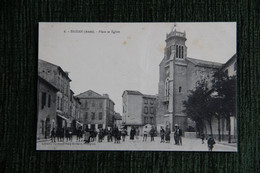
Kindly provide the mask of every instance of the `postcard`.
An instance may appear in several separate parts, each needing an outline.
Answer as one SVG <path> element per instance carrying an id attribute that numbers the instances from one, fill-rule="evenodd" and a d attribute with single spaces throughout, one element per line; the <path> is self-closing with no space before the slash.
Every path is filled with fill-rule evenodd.
<path id="1" fill-rule="evenodd" d="M 38 79 L 37 106 L 37 133 L 36 150 L 121 151 L 192 151 L 215 152 L 237 152 L 238 135 L 237 120 L 237 107 L 236 103 L 237 85 L 236 22 L 158 23 L 50 23 L 40 22 L 39 27 Z"/>

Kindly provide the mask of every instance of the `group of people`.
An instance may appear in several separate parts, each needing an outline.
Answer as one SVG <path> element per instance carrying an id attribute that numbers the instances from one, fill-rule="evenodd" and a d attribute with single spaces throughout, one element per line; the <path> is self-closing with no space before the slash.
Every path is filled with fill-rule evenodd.
<path id="1" fill-rule="evenodd" d="M 57 141 L 60 142 L 64 142 L 65 137 L 67 142 L 69 141 L 72 141 L 72 131 L 69 129 L 60 128 L 59 127 L 56 131 L 54 127 L 51 131 L 51 140 L 52 142 L 56 142 L 56 139 L 57 137 Z"/>
<path id="2" fill-rule="evenodd" d="M 83 131 L 81 127 L 76 130 L 77 141 L 82 141 L 82 137 L 85 143 L 94 142 L 98 137 L 98 142 L 103 142 L 106 135 L 107 137 L 107 142 L 121 143 L 120 142 L 122 138 L 123 143 L 124 142 L 128 134 L 126 128 L 120 128 L 116 127 L 112 128 L 109 127 L 105 129 L 101 128 L 97 129 L 99 130 L 93 129 L 89 129 L 87 126 Z M 58 128 L 55 132 L 55 128 L 54 127 L 51 131 L 51 141 L 53 142 L 57 141 L 55 140 L 57 137 L 58 142 L 64 142 L 64 138 L 66 137 L 66 141 L 72 141 L 72 137 L 73 133 L 72 132 L 69 128 L 65 130 L 64 128 Z M 145 142 L 147 141 L 148 134 L 152 140 L 149 141 L 153 142 L 156 135 L 156 131 L 152 125 L 151 129 L 150 129 L 146 126 L 144 126 L 143 131 L 143 137 L 142 141 Z M 170 129 L 167 125 L 165 130 L 162 126 L 160 130 L 161 143 L 170 143 L 171 136 L 170 138 L 171 131 Z M 175 146 L 176 145 L 182 145 L 182 131 L 179 127 L 178 124 L 175 124 L 175 128 L 173 137 L 174 137 Z M 139 139 L 140 132 L 138 127 L 136 127 L 132 126 L 130 132 L 130 141 L 135 139 Z M 215 139 L 210 134 L 207 140 L 209 151 L 212 151 L 215 143 Z M 204 143 L 205 136 L 203 133 L 200 135 L 202 142 L 203 145 Z"/>
<path id="3" fill-rule="evenodd" d="M 125 137 L 127 134 L 127 130 L 124 128 L 121 129 L 117 127 L 111 128 L 110 127 L 105 129 L 101 128 L 100 128 L 97 130 L 93 129 L 89 129 L 87 126 L 86 129 L 84 131 L 84 142 L 87 143 L 96 141 L 96 138 L 98 138 L 98 142 L 103 142 L 106 136 L 107 138 L 107 142 L 113 142 L 114 140 L 114 143 L 120 143 L 122 137 L 123 142 L 124 140 L 125 142 Z"/>
<path id="4" fill-rule="evenodd" d="M 161 127 L 160 132 L 161 141 L 159 142 L 164 143 L 164 142 L 166 143 L 170 143 L 170 136 L 171 132 L 169 127 L 167 126 L 165 131 L 163 127 Z M 182 145 L 182 132 L 178 125 L 176 123 L 175 126 L 174 137 L 175 145 Z"/>

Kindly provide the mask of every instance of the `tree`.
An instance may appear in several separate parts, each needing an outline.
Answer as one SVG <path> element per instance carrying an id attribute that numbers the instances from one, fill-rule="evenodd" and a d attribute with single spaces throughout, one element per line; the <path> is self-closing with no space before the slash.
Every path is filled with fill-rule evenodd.
<path id="1" fill-rule="evenodd" d="M 228 140 L 229 144 L 231 141 L 231 137 L 230 118 L 232 116 L 236 116 L 236 76 L 228 76 L 228 74 L 222 71 L 217 71 L 213 76 L 212 84 L 212 89 L 216 94 L 215 100 L 216 99 L 218 99 L 218 104 L 216 104 L 215 111 L 216 115 L 218 115 L 217 119 L 218 118 L 223 118 L 227 121 L 228 127 Z"/>
<path id="2" fill-rule="evenodd" d="M 187 100 L 183 102 L 185 108 L 183 112 L 190 118 L 194 121 L 195 121 L 198 128 L 199 132 L 202 132 L 204 128 L 206 128 L 205 124 L 205 120 L 209 125 L 210 129 L 210 133 L 212 134 L 212 119 L 214 115 L 214 113 L 212 110 L 212 103 L 213 99 L 211 97 L 211 91 L 209 90 L 205 80 L 201 80 L 198 84 L 198 86 L 194 89 L 196 90 L 191 90 Z"/>

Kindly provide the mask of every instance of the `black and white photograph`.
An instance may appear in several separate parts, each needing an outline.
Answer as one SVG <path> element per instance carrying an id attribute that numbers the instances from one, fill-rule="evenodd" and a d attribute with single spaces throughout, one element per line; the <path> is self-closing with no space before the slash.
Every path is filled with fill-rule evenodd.
<path id="1" fill-rule="evenodd" d="M 92 151 L 191 151 L 214 152 L 237 152 L 238 138 L 237 113 L 237 37 L 236 22 L 204 22 L 182 23 L 178 22 L 162 23 L 63 23 L 39 22 L 38 54 L 37 115 L 36 150 L 69 150 Z"/>

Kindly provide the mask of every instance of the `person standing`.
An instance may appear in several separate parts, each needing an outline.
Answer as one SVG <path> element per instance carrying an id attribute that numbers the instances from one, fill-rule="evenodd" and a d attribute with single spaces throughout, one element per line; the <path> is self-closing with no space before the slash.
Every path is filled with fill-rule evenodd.
<path id="1" fill-rule="evenodd" d="M 118 139 L 119 131 L 118 127 L 115 127 L 114 132 L 114 143 L 118 143 Z"/>
<path id="2" fill-rule="evenodd" d="M 55 142 L 56 135 L 55 130 L 55 128 L 53 128 L 51 132 L 51 141 L 54 142 Z"/>
<path id="3" fill-rule="evenodd" d="M 135 137 L 136 131 L 135 129 L 132 125 L 130 133 L 130 140 L 134 140 L 134 135 Z"/>
<path id="4" fill-rule="evenodd" d="M 125 137 L 127 134 L 127 130 L 124 128 L 122 128 L 122 133 L 121 131 L 123 142 L 125 141 Z"/>
<path id="5" fill-rule="evenodd" d="M 146 141 L 147 140 L 148 132 L 147 126 L 145 126 L 143 132 L 143 141 Z"/>
<path id="6" fill-rule="evenodd" d="M 207 142 L 209 151 L 212 151 L 215 143 L 214 137 L 213 139 L 212 135 L 209 135 L 208 141 Z"/>
<path id="7" fill-rule="evenodd" d="M 111 128 L 107 128 L 107 142 L 112 142 L 112 129 Z"/>
<path id="8" fill-rule="evenodd" d="M 180 143 L 182 146 L 182 140 L 181 135 L 182 137 L 182 132 L 178 125 L 179 124 L 175 124 L 175 132 L 174 133 L 175 145 L 179 145 Z"/>
<path id="9" fill-rule="evenodd" d="M 202 133 L 201 136 L 202 144 L 204 144 L 205 135 Z"/>
<path id="10" fill-rule="evenodd" d="M 170 143 L 170 136 L 171 132 L 169 127 L 167 125 L 165 133 L 165 137 L 166 143 Z"/>
<path id="11" fill-rule="evenodd" d="M 155 140 L 154 139 L 155 131 L 153 125 L 150 131 L 151 141 L 151 142 Z"/>
<path id="12" fill-rule="evenodd" d="M 164 137 L 165 139 L 165 131 L 162 126 L 160 132 L 161 139 L 161 143 L 164 143 L 165 142 Z"/>
<path id="13" fill-rule="evenodd" d="M 136 138 L 138 141 L 140 133 L 138 126 L 136 129 Z"/>

